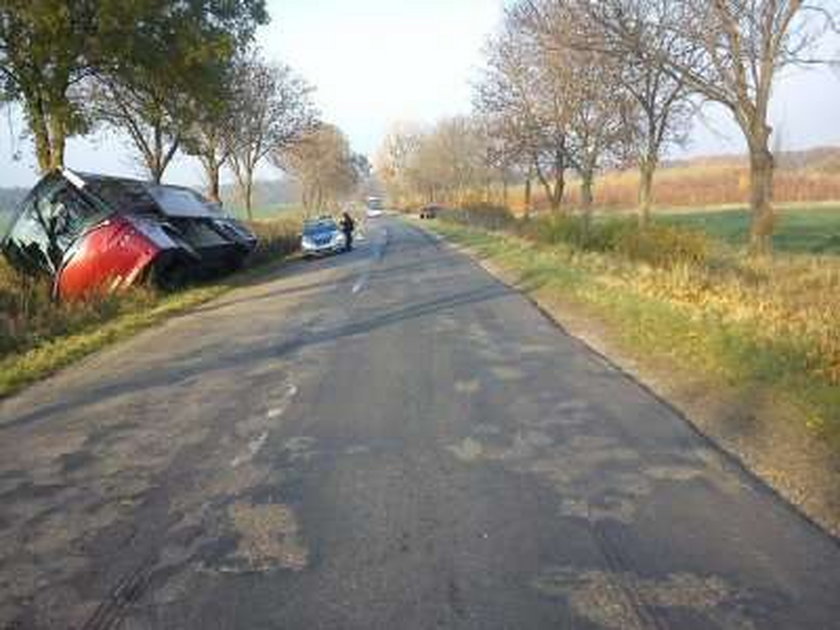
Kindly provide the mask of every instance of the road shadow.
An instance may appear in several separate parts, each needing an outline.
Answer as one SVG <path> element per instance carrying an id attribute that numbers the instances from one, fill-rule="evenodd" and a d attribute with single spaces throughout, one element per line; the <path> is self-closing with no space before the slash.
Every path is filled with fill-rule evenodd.
<path id="1" fill-rule="evenodd" d="M 344 338 L 366 334 L 382 328 L 443 312 L 450 312 L 516 294 L 512 290 L 492 280 L 470 291 L 451 294 L 398 307 L 358 320 L 334 325 L 321 329 L 304 327 L 287 339 L 278 343 L 254 342 L 244 346 L 240 345 L 200 364 L 178 368 L 160 369 L 151 368 L 118 381 L 93 387 L 79 394 L 9 418 L 0 424 L 0 430 L 18 427 L 65 415 L 81 408 L 113 398 L 166 386 L 173 386 L 206 373 L 236 368 L 247 364 L 251 368 L 263 361 L 274 361 L 306 348 L 334 342 Z"/>
<path id="2" fill-rule="evenodd" d="M 350 286 L 356 273 L 366 273 L 369 283 L 381 278 L 395 279 L 412 276 L 440 265 L 454 264 L 464 259 L 454 252 L 447 252 L 430 259 L 420 259 L 416 261 L 398 264 L 381 264 L 381 260 L 372 260 L 365 258 L 357 258 L 350 260 L 340 255 L 334 260 L 330 259 L 298 260 L 277 269 L 271 275 L 267 274 L 249 282 L 230 285 L 232 289 L 254 288 L 260 286 L 266 286 L 279 281 L 295 281 L 296 285 L 288 287 L 279 287 L 256 296 L 232 297 L 228 299 L 224 297 L 184 314 L 216 312 L 241 303 L 301 295 L 310 292 L 337 290 L 344 286 Z M 343 268 L 346 272 L 341 277 L 322 282 L 304 283 L 310 274 Z M 369 262 L 371 266 L 363 271 L 359 264 Z"/>

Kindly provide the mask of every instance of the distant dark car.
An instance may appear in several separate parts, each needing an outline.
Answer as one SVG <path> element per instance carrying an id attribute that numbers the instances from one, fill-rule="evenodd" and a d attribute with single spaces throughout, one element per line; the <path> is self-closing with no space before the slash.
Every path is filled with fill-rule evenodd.
<path id="1" fill-rule="evenodd" d="M 435 219 L 442 208 L 439 204 L 429 204 L 422 207 L 419 215 L 421 219 Z"/>
<path id="2" fill-rule="evenodd" d="M 346 250 L 346 237 L 333 217 L 323 217 L 305 221 L 301 236 L 301 248 L 303 255 L 308 257 L 340 252 Z"/>
<path id="3" fill-rule="evenodd" d="M 53 291 L 57 298 L 78 298 L 94 293 L 108 292 L 147 280 L 165 288 L 179 285 L 189 280 L 207 277 L 237 269 L 256 245 L 258 239 L 247 227 L 191 189 L 129 179 L 79 173 L 65 169 L 46 175 L 30 192 L 15 212 L 10 228 L 0 241 L 0 247 L 11 264 L 23 272 L 47 274 L 53 278 Z"/>

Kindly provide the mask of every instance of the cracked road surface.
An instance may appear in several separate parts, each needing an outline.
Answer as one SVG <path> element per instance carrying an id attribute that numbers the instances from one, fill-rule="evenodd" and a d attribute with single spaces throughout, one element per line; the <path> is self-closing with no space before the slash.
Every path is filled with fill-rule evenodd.
<path id="1" fill-rule="evenodd" d="M 544 318 L 538 310 L 463 256 L 397 219 L 382 217 L 353 254 L 287 266 L 280 272 L 98 354 L 0 404 L 0 629 L 447 628 L 840 628 L 840 548 L 691 430 L 668 406 Z"/>

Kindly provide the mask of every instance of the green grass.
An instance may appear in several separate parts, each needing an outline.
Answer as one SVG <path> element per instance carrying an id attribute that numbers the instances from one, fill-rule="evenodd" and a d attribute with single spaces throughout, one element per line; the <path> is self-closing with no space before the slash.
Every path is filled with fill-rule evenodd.
<path id="1" fill-rule="evenodd" d="M 813 208 L 786 207 L 778 211 L 778 220 L 774 237 L 774 248 L 780 252 L 840 255 L 840 207 L 821 204 Z M 699 228 L 705 231 L 711 236 L 735 245 L 743 245 L 748 241 L 750 217 L 748 211 L 741 209 L 729 210 L 669 213 L 657 214 L 656 218 L 661 221 L 680 226 Z"/>
<path id="2" fill-rule="evenodd" d="M 93 322 L 75 332 L 50 338 L 21 353 L 13 353 L 0 360 L 0 397 L 8 396 L 24 386 L 40 379 L 112 343 L 129 337 L 172 316 L 185 312 L 220 295 L 230 288 L 230 284 L 217 284 L 188 290 L 153 301 L 146 301 L 142 307 L 119 314 L 101 323 Z"/>

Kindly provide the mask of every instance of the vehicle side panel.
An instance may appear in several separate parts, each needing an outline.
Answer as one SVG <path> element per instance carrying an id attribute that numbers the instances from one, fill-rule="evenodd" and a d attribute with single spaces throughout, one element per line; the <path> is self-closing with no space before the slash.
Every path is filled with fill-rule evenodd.
<path id="1" fill-rule="evenodd" d="M 56 282 L 56 292 L 61 299 L 81 298 L 94 292 L 106 292 L 129 286 L 141 276 L 162 248 L 125 217 L 114 216 L 85 233 L 69 251 Z"/>

